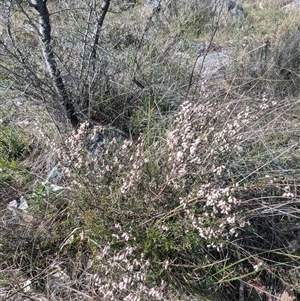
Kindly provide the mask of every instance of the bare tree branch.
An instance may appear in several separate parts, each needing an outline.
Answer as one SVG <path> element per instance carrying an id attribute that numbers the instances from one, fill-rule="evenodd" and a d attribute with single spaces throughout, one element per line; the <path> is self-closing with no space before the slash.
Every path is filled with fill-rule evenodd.
<path id="1" fill-rule="evenodd" d="M 94 42 L 92 46 L 91 56 L 92 66 L 92 70 L 95 71 L 95 64 L 97 56 L 97 48 L 99 44 L 100 35 L 100 31 L 103 25 L 103 24 L 106 14 L 108 11 L 110 4 L 110 0 L 104 0 L 102 6 L 101 5 L 102 12 L 97 22 L 96 28 L 94 36 Z"/>

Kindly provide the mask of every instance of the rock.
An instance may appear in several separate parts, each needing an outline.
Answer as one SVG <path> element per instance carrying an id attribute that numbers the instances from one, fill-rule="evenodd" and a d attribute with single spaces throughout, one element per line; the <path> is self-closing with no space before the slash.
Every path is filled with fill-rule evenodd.
<path id="1" fill-rule="evenodd" d="M 242 5 L 233 0 L 224 0 L 220 1 L 215 1 L 212 5 L 211 15 L 218 18 L 222 15 L 226 18 L 226 17 L 231 16 L 237 18 L 235 19 L 239 19 L 246 16 L 246 14 Z"/>
<path id="2" fill-rule="evenodd" d="M 224 50 L 220 52 L 214 51 L 200 56 L 195 66 L 194 75 L 199 79 L 201 83 L 200 88 L 202 96 L 207 98 L 216 97 L 223 95 L 227 88 L 227 81 L 226 79 L 229 74 L 230 70 L 230 65 L 232 60 L 228 54 Z"/>
<path id="3" fill-rule="evenodd" d="M 285 9 L 300 9 L 300 0 L 296 0 L 288 4 L 283 7 Z"/>
<path id="4" fill-rule="evenodd" d="M 89 153 L 94 156 L 99 157 L 103 156 L 107 147 L 109 143 L 115 139 L 121 140 L 125 139 L 126 135 L 119 130 L 115 128 L 111 127 L 99 126 L 95 126 L 87 132 L 87 135 L 85 141 L 85 146 L 88 152 Z"/>
<path id="5" fill-rule="evenodd" d="M 208 42 L 206 43 L 195 43 L 194 46 L 197 50 L 197 53 L 200 54 L 205 54 L 207 52 L 216 51 L 220 50 L 220 46 L 219 48 L 216 44 Z"/>
<path id="6" fill-rule="evenodd" d="M 154 9 L 159 9 L 161 4 L 159 3 L 162 1 L 156 0 L 148 0 L 147 3 L 147 5 Z"/>
<path id="7" fill-rule="evenodd" d="M 218 77 L 223 77 L 225 74 L 227 68 L 230 63 L 230 59 L 228 55 L 226 53 L 222 52 L 211 52 L 206 55 L 200 56 L 198 60 L 196 66 L 195 71 L 196 75 L 199 71 L 201 73 L 201 77 L 206 79 L 210 79 Z"/>
<path id="8" fill-rule="evenodd" d="M 229 0 L 228 5 L 228 12 L 233 16 L 234 16 L 239 19 L 239 18 L 244 17 L 246 16 L 243 7 L 236 2 L 232 0 Z"/>

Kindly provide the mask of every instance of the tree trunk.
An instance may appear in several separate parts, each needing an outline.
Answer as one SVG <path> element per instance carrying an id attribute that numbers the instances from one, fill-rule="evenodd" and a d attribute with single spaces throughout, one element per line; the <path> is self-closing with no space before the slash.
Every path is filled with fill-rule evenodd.
<path id="1" fill-rule="evenodd" d="M 51 42 L 51 30 L 50 17 L 49 12 L 47 6 L 47 0 L 30 0 L 29 4 L 36 9 L 39 14 L 39 28 L 40 38 L 42 42 L 42 49 L 44 58 L 50 75 L 52 79 L 60 100 L 66 111 L 67 118 L 69 119 L 73 127 L 76 128 L 79 122 L 78 117 L 76 113 L 74 105 L 69 96 L 62 79 L 60 70 L 58 69 L 54 54 L 52 49 Z"/>

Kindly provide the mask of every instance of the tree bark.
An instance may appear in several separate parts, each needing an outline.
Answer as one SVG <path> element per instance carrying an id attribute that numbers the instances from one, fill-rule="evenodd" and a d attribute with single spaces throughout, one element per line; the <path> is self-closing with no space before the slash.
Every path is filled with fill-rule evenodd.
<path id="1" fill-rule="evenodd" d="M 51 30 L 50 15 L 47 6 L 47 0 L 29 0 L 29 4 L 36 9 L 39 15 L 39 29 L 40 37 L 42 44 L 42 49 L 44 58 L 50 75 L 53 80 L 54 85 L 61 102 L 65 108 L 67 117 L 70 121 L 73 127 L 76 128 L 79 122 L 74 105 L 69 96 L 62 79 L 60 70 L 58 69 L 54 54 L 52 49 L 51 42 L 52 39 L 51 34 Z"/>

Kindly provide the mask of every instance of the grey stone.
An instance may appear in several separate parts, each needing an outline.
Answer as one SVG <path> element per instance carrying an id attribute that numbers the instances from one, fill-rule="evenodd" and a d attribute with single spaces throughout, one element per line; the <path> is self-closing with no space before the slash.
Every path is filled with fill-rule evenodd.
<path id="1" fill-rule="evenodd" d="M 288 5 L 292 8 L 300 9 L 300 0 L 296 0 L 294 1 Z"/>
<path id="2" fill-rule="evenodd" d="M 245 17 L 245 12 L 242 6 L 240 5 L 236 2 L 232 0 L 229 0 L 228 5 L 228 10 L 230 13 L 232 15 L 238 18 Z"/>
<path id="3" fill-rule="evenodd" d="M 156 0 L 148 0 L 147 5 L 148 6 L 152 8 L 154 10 L 159 10 L 161 5 L 160 2 L 162 1 Z"/>
<path id="4" fill-rule="evenodd" d="M 210 79 L 220 77 L 224 77 L 226 72 L 226 70 L 230 63 L 230 59 L 228 55 L 224 53 L 213 52 L 206 55 L 201 56 L 198 60 L 195 70 L 201 73 L 201 77 L 206 79 Z"/>
<path id="5" fill-rule="evenodd" d="M 104 155 L 107 148 L 110 142 L 114 139 L 121 140 L 123 140 L 127 137 L 124 133 L 117 129 L 112 127 L 98 126 L 88 130 L 87 133 L 85 141 L 85 146 L 88 152 L 92 155 L 97 157 L 101 157 Z"/>
<path id="6" fill-rule="evenodd" d="M 217 48 L 219 48 L 216 44 L 208 42 L 204 43 L 197 43 L 193 46 L 197 49 L 198 54 L 203 54 L 207 52 L 215 51 L 220 50 Z"/>

